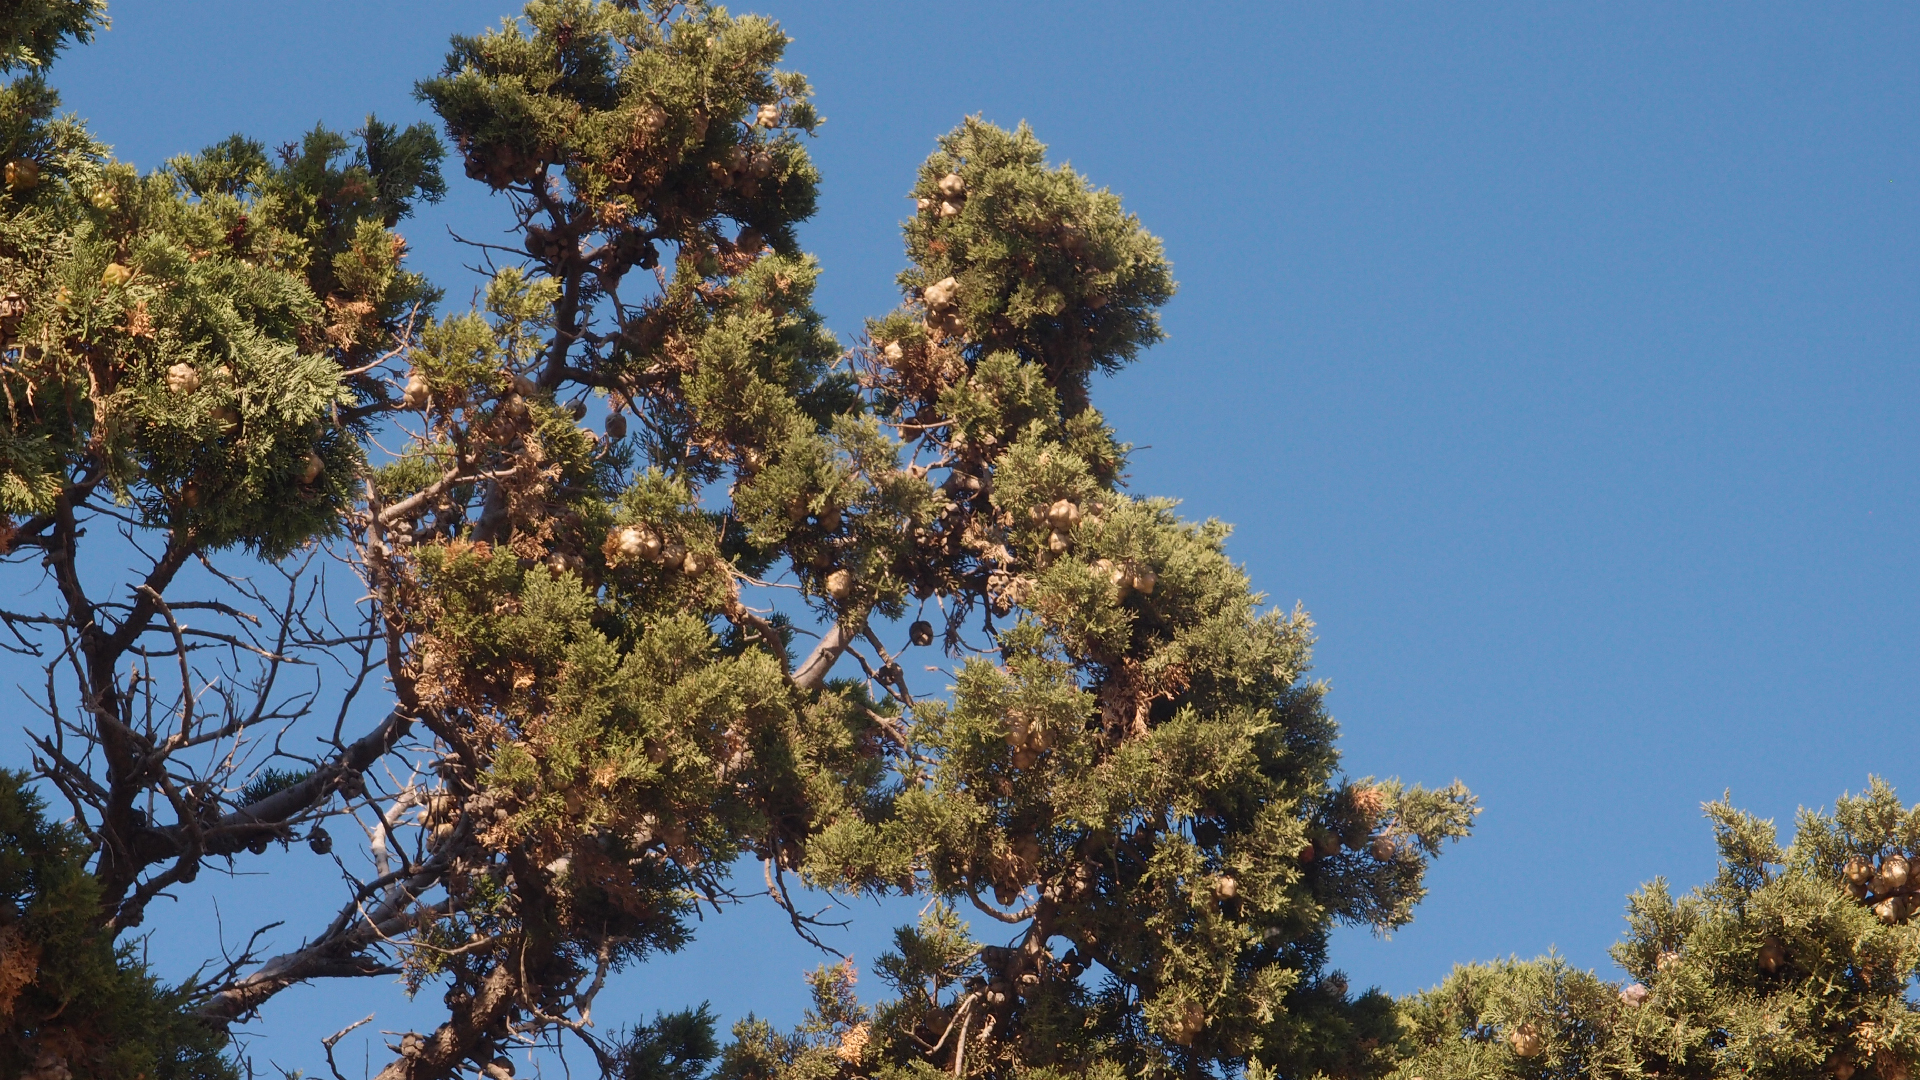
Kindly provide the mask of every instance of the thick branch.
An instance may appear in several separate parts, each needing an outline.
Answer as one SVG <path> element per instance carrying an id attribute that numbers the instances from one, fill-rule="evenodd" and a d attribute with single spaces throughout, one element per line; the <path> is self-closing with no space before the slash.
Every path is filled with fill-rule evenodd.
<path id="1" fill-rule="evenodd" d="M 390 898 L 370 914 L 343 929 L 331 928 L 322 938 L 264 962 L 256 971 L 221 988 L 195 1010 L 197 1015 L 216 1022 L 231 1023 L 248 1016 L 273 995 L 286 988 L 318 978 L 388 975 L 399 971 L 364 951 L 452 912 L 453 900 L 417 907 L 413 898 L 437 884 L 445 863 L 430 863 L 403 884 L 392 887 Z M 359 910 L 357 897 L 352 910 Z"/>
<path id="2" fill-rule="evenodd" d="M 219 855 L 238 853 L 265 827 L 277 826 L 325 802 L 339 779 L 350 772 L 362 772 L 386 754 L 410 731 L 412 718 L 398 709 L 388 714 L 372 731 L 350 744 L 306 778 L 263 799 L 237 809 L 202 827 L 207 836 L 204 854 Z M 184 849 L 185 827 L 177 825 L 151 831 L 154 836 L 168 841 L 165 852 L 156 854 L 152 862 Z"/>
<path id="3" fill-rule="evenodd" d="M 401 1056 L 387 1065 L 374 1080 L 441 1080 L 456 1075 L 460 1065 L 468 1059 L 470 1050 L 481 1041 L 513 1003 L 514 977 L 505 963 L 498 963 L 491 970 L 473 998 L 450 1019 L 424 1040 L 412 1034 L 403 1039 Z"/>
<path id="4" fill-rule="evenodd" d="M 830 670 L 859 634 L 865 623 L 864 615 L 849 621 L 838 623 L 828 630 L 793 676 L 793 682 L 803 690 L 814 691 L 822 687 Z"/>

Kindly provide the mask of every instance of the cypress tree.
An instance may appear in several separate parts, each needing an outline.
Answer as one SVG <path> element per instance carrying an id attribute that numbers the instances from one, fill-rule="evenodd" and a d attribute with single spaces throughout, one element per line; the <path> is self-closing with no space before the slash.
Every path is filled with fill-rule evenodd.
<path id="1" fill-rule="evenodd" d="M 914 699 L 886 642 L 873 640 L 873 672 L 901 706 L 899 788 L 884 816 L 826 822 L 802 869 L 810 881 L 831 887 L 930 893 L 937 903 L 921 927 L 905 928 L 879 968 L 898 994 L 871 1016 L 843 1010 L 841 1042 L 770 1055 L 803 1074 L 834 1055 L 864 1076 L 935 1066 L 961 1074 L 1014 1075 L 1034 1070 L 1170 1076 L 1263 1062 L 1287 1075 L 1365 1074 L 1391 1053 L 1391 1008 L 1378 994 L 1353 998 L 1326 962 L 1326 931 L 1337 921 L 1389 929 L 1409 919 L 1427 859 L 1469 826 L 1473 804 L 1465 792 L 1342 779 L 1320 687 L 1306 679 L 1312 626 L 1303 613 L 1266 611 L 1226 552 L 1223 524 L 1181 522 L 1169 500 L 1133 498 L 1120 488 L 1127 449 L 1089 402 L 1091 375 L 1120 367 L 1160 337 L 1154 311 L 1173 291 L 1162 249 L 1112 194 L 1044 160 L 1044 148 L 1026 128 L 1010 132 L 973 119 L 947 135 L 919 172 L 917 216 L 907 224 L 906 307 L 870 323 L 857 363 L 876 418 L 911 455 L 906 470 L 944 470 L 931 511 L 888 521 L 884 559 L 854 548 L 860 593 L 831 614 L 863 635 L 869 615 L 914 597 L 916 618 L 940 609 L 938 638 L 959 667 L 951 699 Z M 872 481 L 848 503 L 864 516 L 887 512 Z M 786 526 L 769 505 L 757 522 L 770 541 Z M 975 939 L 960 922 L 962 913 L 991 931 Z"/>
<path id="2" fill-rule="evenodd" d="M 1393 1075 L 1399 1078 L 1533 1077 L 1797 1078 L 1905 1080 L 1920 1057 L 1920 1016 L 1906 992 L 1920 968 L 1920 940 L 1910 916 L 1919 910 L 1920 878 L 1910 878 L 1909 858 L 1920 858 L 1920 809 L 1906 808 L 1886 783 L 1874 778 L 1864 794 L 1839 798 L 1832 813 L 1801 811 L 1792 844 L 1782 848 L 1773 824 L 1736 809 L 1725 800 L 1706 806 L 1721 860 L 1715 880 L 1680 897 L 1658 878 L 1628 898 L 1626 935 L 1612 953 L 1630 981 L 1623 985 L 1574 969 L 1561 957 L 1460 966 L 1438 987 L 1403 1001 L 1406 1058 Z"/>
<path id="3" fill-rule="evenodd" d="M 40 773 L 71 805 L 92 856 L 99 932 L 124 934 L 162 890 L 192 886 L 201 864 L 300 844 L 349 881 L 338 916 L 277 956 L 254 950 L 178 994 L 215 1038 L 287 988 L 320 979 L 394 976 L 444 1005 L 443 1020 L 393 1040 L 390 1080 L 510 1074 L 512 1049 L 575 1038 L 609 1076 L 1188 1075 L 1248 1069 L 1284 1076 L 1371 1076 L 1393 1066 L 1395 1013 L 1379 993 L 1353 994 L 1326 956 L 1334 924 L 1390 929 L 1410 919 L 1428 861 L 1471 826 L 1471 795 L 1345 775 L 1310 659 L 1308 616 L 1269 609 L 1225 551 L 1229 529 L 1124 490 L 1128 447 L 1093 405 L 1095 381 L 1153 346 L 1174 280 L 1161 246 L 1111 193 L 1047 158 L 1034 134 L 966 119 L 920 167 L 898 307 L 843 348 L 811 305 L 820 267 L 798 245 L 821 182 L 804 148 L 819 122 L 805 78 L 777 67 L 787 40 L 774 22 L 696 3 L 540 0 L 494 30 L 454 39 L 442 72 L 420 84 L 467 176 L 494 192 L 512 227 L 472 310 L 439 310 L 439 292 L 404 268 L 399 223 L 445 191 L 434 132 L 368 121 L 350 137 L 321 127 L 276 152 L 240 135 L 142 176 L 54 112 L 50 90 L 25 76 L 0 147 L 18 175 L 0 215 L 10 441 L 0 451 L 9 543 L 53 567 L 59 602 L 13 623 L 49 641 L 51 726 L 36 741 Z M 928 916 L 875 965 L 893 996 L 861 1004 L 850 965 L 822 968 L 807 1024 L 789 1035 L 749 1022 L 722 1048 L 702 1008 L 608 1035 L 590 1021 L 617 973 L 687 942 L 696 912 L 737 898 L 731 870 L 750 855 L 804 937 L 795 886 L 929 897 Z M 117 520 L 151 554 L 109 600 L 90 594 L 88 521 Z M 280 688 L 293 660 L 328 661 L 349 675 L 329 700 Z M 351 574 L 365 599 L 343 615 L 314 578 Z M 954 686 L 932 691 L 905 671 L 928 660 L 953 666 Z M 270 591 L 234 570 L 263 560 L 285 577 Z M 355 824 L 370 838 L 363 851 L 335 850 Z M 236 739 L 259 754 L 204 755 Z"/>
<path id="4" fill-rule="evenodd" d="M 24 1080 L 48 1080 L 145 1075 L 168 1080 L 228 1080 L 236 1074 L 224 1056 L 225 1036 L 186 1015 L 187 990 L 158 983 L 139 959 L 134 942 L 116 943 L 97 923 L 99 880 L 87 870 L 88 845 L 74 827 L 48 821 L 44 801 L 27 787 L 27 775 L 0 770 L 0 1070 Z"/>

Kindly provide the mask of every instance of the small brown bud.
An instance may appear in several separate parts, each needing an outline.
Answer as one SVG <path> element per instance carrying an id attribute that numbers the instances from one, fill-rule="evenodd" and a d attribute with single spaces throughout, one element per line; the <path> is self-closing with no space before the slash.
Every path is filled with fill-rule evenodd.
<path id="1" fill-rule="evenodd" d="M 767 103 L 759 106 L 756 112 L 756 124 L 761 127 L 772 128 L 779 125 L 781 109 L 777 104 Z"/>
<path id="2" fill-rule="evenodd" d="M 307 456 L 301 475 L 301 484 L 306 485 L 311 485 L 315 483 L 324 471 L 325 465 L 324 461 L 317 452 L 310 450 Z"/>
<path id="3" fill-rule="evenodd" d="M 941 178 L 938 182 L 938 189 L 941 195 L 949 200 L 957 200 L 965 197 L 966 191 L 966 185 L 964 180 L 958 173 L 950 172 Z"/>
<path id="4" fill-rule="evenodd" d="M 846 569 L 838 569 L 827 575 L 825 582 L 825 588 L 829 595 L 836 600 L 843 601 L 851 596 L 853 589 L 853 577 Z"/>
<path id="5" fill-rule="evenodd" d="M 608 413 L 605 423 L 605 432 L 608 440 L 617 441 L 627 436 L 628 424 L 624 415 L 617 411 Z"/>
<path id="6" fill-rule="evenodd" d="M 1522 1058 L 1531 1058 L 1539 1056 L 1545 1049 L 1544 1041 L 1533 1024 L 1528 1021 L 1508 1034 L 1508 1041 L 1515 1055 Z"/>
<path id="7" fill-rule="evenodd" d="M 909 628 L 909 639 L 914 646 L 929 646 L 933 642 L 934 634 L 932 624 L 925 620 L 916 620 Z"/>

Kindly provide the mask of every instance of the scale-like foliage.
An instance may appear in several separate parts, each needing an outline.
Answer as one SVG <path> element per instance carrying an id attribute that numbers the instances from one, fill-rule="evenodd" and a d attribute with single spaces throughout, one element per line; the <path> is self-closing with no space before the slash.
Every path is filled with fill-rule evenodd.
<path id="1" fill-rule="evenodd" d="M 225 1034 L 183 1013 L 188 992 L 161 984 L 148 972 L 131 942 L 117 947 L 98 923 L 100 883 L 87 871 L 88 847 L 73 828 L 48 821 L 44 804 L 27 786 L 27 775 L 0 770 L 0 1070 L 9 1076 L 108 1080 L 144 1074 L 157 1080 L 230 1080 L 234 1071 L 221 1052 L 227 1041 Z"/>
<path id="2" fill-rule="evenodd" d="M 0 510 L 22 518 L 46 515 L 76 478 L 132 506 L 143 526 L 173 530 L 199 550 L 238 544 L 272 557 L 337 530 L 364 456 L 343 363 L 361 359 L 427 290 L 421 279 L 396 269 L 402 247 L 381 223 L 397 209 L 375 198 L 342 199 L 342 192 L 371 191 L 375 181 L 362 164 L 334 167 L 347 141 L 321 129 L 307 137 L 304 151 L 273 166 L 258 145 L 237 139 L 144 177 L 115 162 L 73 122 L 50 119 L 58 101 L 30 77 L 6 89 L 23 121 L 0 148 L 11 176 L 0 217 L 0 343 L 15 357 L 3 378 L 8 432 L 0 457 Z M 432 182 L 416 161 L 405 183 Z M 368 130 L 392 141 L 376 120 Z"/>
<path id="3" fill-rule="evenodd" d="M 819 124 L 804 77 L 777 68 L 787 40 L 775 23 L 694 1 L 537 0 L 493 31 L 455 38 L 442 72 L 418 85 L 461 158 L 510 213 L 513 245 L 480 245 L 496 266 L 474 311 L 435 312 L 439 292 L 405 270 L 395 224 L 444 191 L 433 132 L 368 121 L 352 138 L 320 127 L 276 153 L 240 135 L 146 176 L 111 160 L 30 76 L 7 90 L 27 120 L 0 120 L 14 181 L 0 203 L 6 418 L 0 496 L 18 543 L 49 549 L 69 611 L 50 625 L 79 637 L 86 719 L 35 743 L 101 855 L 102 921 L 124 929 L 161 890 L 191 885 L 203 860 L 303 839 L 318 856 L 336 855 L 323 821 L 352 814 L 370 839 L 337 919 L 280 957 L 243 956 L 192 996 L 214 1027 L 246 1019 L 279 990 L 318 978 L 401 974 L 411 991 L 439 993 L 445 1021 L 397 1039 L 386 1080 L 503 1075 L 508 1051 L 570 1032 L 611 1075 L 756 1077 L 1140 1075 L 1254 1069 L 1361 1077 L 1387 1067 L 1395 1027 L 1384 997 L 1353 994 L 1326 956 L 1334 924 L 1390 929 L 1411 919 L 1428 861 L 1472 824 L 1471 795 L 1343 776 L 1304 613 L 1271 610 L 1227 554 L 1228 528 L 1123 489 L 1127 447 L 1092 405 L 1092 382 L 1150 348 L 1175 284 L 1160 242 L 1109 192 L 1047 159 L 1034 134 L 967 119 L 920 168 L 899 308 L 845 352 L 811 305 L 820 269 L 798 246 L 820 182 L 803 144 Z M 618 972 L 688 940 L 699 907 L 735 901 L 732 868 L 750 854 L 804 936 L 791 886 L 932 896 L 930 912 L 878 966 L 896 996 L 863 1006 L 849 965 L 821 969 L 808 1022 L 788 1036 L 751 1022 L 720 1052 L 706 1011 L 669 1015 L 610 1039 L 588 1025 L 595 998 Z M 258 662 L 257 701 L 207 716 L 195 702 L 235 674 L 198 669 L 200 641 L 161 596 L 186 561 L 231 547 L 288 564 L 328 542 L 365 585 L 358 627 L 293 598 L 271 611 L 279 630 L 210 639 Z M 292 651 L 328 656 L 352 676 L 337 721 L 311 756 L 283 737 L 256 763 L 237 752 L 196 770 L 178 755 L 299 716 L 274 697 L 278 668 Z M 166 551 L 115 628 L 99 630 L 72 562 L 80 518 L 101 500 Z M 907 664 L 938 647 L 955 684 L 930 696 Z M 380 719 L 356 737 L 343 731 L 367 687 L 391 688 Z M 152 665 L 121 674 L 133 654 L 175 666 L 176 698 L 157 705 Z M 64 750 L 69 735 L 105 747 L 106 776 Z"/>
<path id="4" fill-rule="evenodd" d="M 22 68 L 44 68 L 70 40 L 88 42 L 96 31 L 107 27 L 106 0 L 10 0 L 4 11 L 0 11 L 0 73 Z"/>
<path id="5" fill-rule="evenodd" d="M 882 818 L 854 815 L 824 824 L 804 863 L 809 879 L 828 888 L 929 891 L 1009 928 L 1007 945 L 976 943 L 945 913 L 927 928 L 901 931 L 901 951 L 881 963 L 901 997 L 883 1007 L 840 1064 L 864 1076 L 939 1066 L 981 1076 L 1118 1068 L 1152 1075 L 1265 1060 L 1287 1070 L 1367 1071 L 1383 1062 L 1393 1030 L 1384 998 L 1349 999 L 1343 981 L 1324 967 L 1325 932 L 1337 920 L 1389 928 L 1409 919 L 1425 861 L 1470 824 L 1473 800 L 1457 787 L 1438 792 L 1368 781 L 1342 785 L 1320 687 L 1306 680 L 1312 627 L 1304 615 L 1267 612 L 1225 553 L 1226 527 L 1180 522 L 1169 501 L 1130 498 L 1118 485 L 1125 449 L 1086 399 L 1088 373 L 1119 366 L 1159 336 L 1154 310 L 1173 289 L 1159 245 L 1113 198 L 1065 168 L 1050 168 L 1033 136 L 968 120 L 923 167 L 921 215 L 907 226 L 911 307 L 871 323 L 860 367 L 878 422 L 902 435 L 913 464 L 837 431 L 855 470 L 824 493 L 833 519 L 848 518 L 849 541 L 821 561 L 809 530 L 781 531 L 776 499 L 742 492 L 762 538 L 785 540 L 798 567 L 819 566 L 837 625 L 865 631 L 870 612 L 897 615 L 909 596 L 944 608 L 942 642 L 960 662 L 951 700 L 915 701 L 893 654 L 882 648 L 873 678 L 908 708 L 898 766 L 905 784 Z M 813 1075 L 812 1057 L 789 1046 L 775 1057 L 794 1075 Z M 938 469 L 938 495 L 886 498 Z M 908 643 L 930 644 L 929 625 Z M 832 574 L 850 578 L 835 597 Z"/>
<path id="6" fill-rule="evenodd" d="M 1904 1080 L 1920 1056 L 1920 1014 L 1905 992 L 1920 970 L 1920 931 L 1908 922 L 1920 879 L 1909 880 L 1908 859 L 1920 859 L 1920 811 L 1904 807 L 1890 788 L 1876 778 L 1863 796 L 1840 798 L 1832 815 L 1803 810 L 1792 847 L 1780 849 L 1772 826 L 1721 802 L 1708 805 L 1722 860 L 1715 881 L 1678 898 L 1658 879 L 1628 898 L 1628 936 L 1613 948 L 1615 959 L 1634 982 L 1623 987 L 1571 969 L 1557 957 L 1461 967 L 1444 983 L 1405 1004 L 1408 1059 L 1394 1076 L 1438 1080 L 1493 1077 L 1657 1077 L 1775 1080 L 1829 1076 Z"/>

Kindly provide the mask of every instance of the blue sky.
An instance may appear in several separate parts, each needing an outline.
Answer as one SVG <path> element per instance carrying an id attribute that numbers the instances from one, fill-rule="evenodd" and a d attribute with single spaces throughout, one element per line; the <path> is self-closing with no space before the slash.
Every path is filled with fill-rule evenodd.
<path id="1" fill-rule="evenodd" d="M 1912 746 L 1920 580 L 1916 578 L 1916 223 L 1920 10 L 1903 5 L 1459 5 L 1044 3 L 898 4 L 775 0 L 740 6 L 780 18 L 828 120 L 813 148 L 826 179 L 820 213 L 802 238 L 826 265 L 820 304 L 843 337 L 894 304 L 905 190 L 934 137 L 971 112 L 1007 125 L 1027 118 L 1061 159 L 1116 190 L 1166 243 L 1182 289 L 1165 313 L 1169 341 L 1096 390 L 1096 401 L 1137 446 L 1131 485 L 1237 524 L 1231 549 L 1274 603 L 1311 609 L 1351 772 L 1472 786 L 1487 806 L 1477 836 L 1444 855 L 1415 924 L 1386 941 L 1346 931 L 1334 954 L 1356 983 L 1401 993 L 1436 983 L 1454 962 L 1551 948 L 1607 976 L 1626 892 L 1658 874 L 1687 887 L 1711 874 L 1712 850 L 1699 804 L 1722 794 L 1782 823 L 1879 773 L 1920 799 Z M 53 81 L 121 156 L 145 168 L 238 130 L 277 144 L 313 126 L 424 117 L 409 89 L 436 69 L 449 32 L 478 30 L 508 12 L 498 1 L 116 0 L 114 30 L 62 60 Z M 808 955 L 762 907 L 715 920 L 691 953 L 628 975 L 601 1004 L 602 1024 L 691 1001 L 797 1020 Z M 397 1027 L 405 1015 L 391 989 L 357 986 L 291 994 L 268 1012 L 262 1056 L 313 1069 L 314 1039 L 377 1007 Z M 477 235 L 504 223 L 503 209 L 454 167 L 452 197 L 407 226 L 417 262 L 458 300 L 471 288 L 446 227 Z M 294 910 L 331 886 L 251 878 L 221 908 L 229 933 L 265 908 Z M 205 898 L 191 898 L 153 940 L 155 957 L 178 964 L 207 928 Z M 899 912 L 856 906 L 852 948 L 870 959 Z"/>

